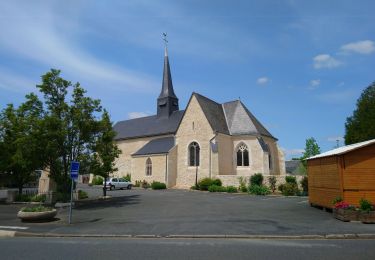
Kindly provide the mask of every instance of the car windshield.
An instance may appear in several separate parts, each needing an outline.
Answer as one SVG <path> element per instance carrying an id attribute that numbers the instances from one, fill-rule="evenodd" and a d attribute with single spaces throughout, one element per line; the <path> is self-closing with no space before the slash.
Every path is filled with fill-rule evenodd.
<path id="1" fill-rule="evenodd" d="M 113 178 L 112 180 L 113 182 L 117 182 L 117 178 Z"/>

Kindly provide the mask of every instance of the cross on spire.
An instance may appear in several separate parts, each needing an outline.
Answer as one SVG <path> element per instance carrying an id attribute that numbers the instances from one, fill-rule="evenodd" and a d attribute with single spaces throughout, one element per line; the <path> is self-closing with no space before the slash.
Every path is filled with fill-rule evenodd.
<path id="1" fill-rule="evenodd" d="M 165 32 L 163 33 L 162 34 L 162 40 L 164 41 L 165 47 L 165 56 L 168 56 L 167 48 L 168 42 L 167 37 L 167 33 Z"/>

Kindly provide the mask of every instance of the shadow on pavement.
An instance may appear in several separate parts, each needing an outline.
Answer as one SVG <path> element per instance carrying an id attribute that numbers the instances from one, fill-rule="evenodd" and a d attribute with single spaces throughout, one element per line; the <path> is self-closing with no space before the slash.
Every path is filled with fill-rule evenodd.
<path id="1" fill-rule="evenodd" d="M 82 210 L 99 209 L 111 207 L 122 207 L 126 205 L 139 204 L 139 199 L 140 195 L 127 195 L 129 196 L 113 197 L 105 200 L 101 199 L 88 201 L 82 201 L 76 202 L 76 204 L 74 208 L 76 210 Z"/>

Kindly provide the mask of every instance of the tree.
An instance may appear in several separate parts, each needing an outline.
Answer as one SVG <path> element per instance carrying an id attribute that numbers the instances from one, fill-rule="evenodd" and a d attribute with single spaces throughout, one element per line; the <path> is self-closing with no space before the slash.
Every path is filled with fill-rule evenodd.
<path id="1" fill-rule="evenodd" d="M 46 106 L 45 115 L 43 119 L 42 125 L 45 130 L 42 142 L 47 155 L 45 162 L 45 167 L 49 167 L 51 178 L 55 180 L 57 184 L 57 190 L 66 195 L 70 189 L 69 169 L 72 161 L 80 161 L 81 165 L 80 169 L 80 173 L 86 169 L 89 163 L 92 152 L 92 148 L 95 142 L 95 138 L 100 130 L 100 120 L 97 119 L 97 115 L 101 110 L 100 101 L 85 96 L 86 91 L 82 88 L 79 83 L 74 84 L 60 77 L 60 71 L 54 69 L 42 76 L 42 84 L 36 86 L 44 95 L 44 99 Z M 68 91 L 72 86 L 72 96 L 68 99 Z"/>
<path id="2" fill-rule="evenodd" d="M 307 139 L 306 140 L 305 147 L 305 151 L 301 158 L 302 163 L 306 170 L 307 164 L 307 163 L 306 159 L 313 156 L 321 153 L 321 152 L 320 148 L 315 139 L 316 138 L 311 137 Z"/>
<path id="3" fill-rule="evenodd" d="M 118 148 L 114 140 L 116 133 L 113 129 L 108 112 L 105 109 L 100 124 L 100 130 L 99 134 L 96 139 L 96 142 L 93 149 L 94 150 L 94 154 L 92 163 L 91 172 L 104 178 L 103 196 L 106 196 L 106 181 L 110 174 L 118 170 L 115 167 L 115 159 L 118 158 L 121 152 Z"/>
<path id="4" fill-rule="evenodd" d="M 375 139 L 375 82 L 374 82 L 364 90 L 361 95 L 356 104 L 357 108 L 354 110 L 353 115 L 347 118 L 345 126 L 346 131 L 345 136 L 345 144 L 347 145 L 368 140 Z"/>
<path id="5" fill-rule="evenodd" d="M 35 170 L 43 168 L 44 158 L 44 148 L 39 141 L 42 135 L 42 130 L 41 123 L 43 115 L 43 107 L 42 103 L 35 94 L 31 93 L 26 96 L 26 102 L 20 105 L 17 109 L 10 103 L 2 112 L 0 118 L 1 131 L 0 132 L 0 145 L 1 149 L 0 162 L 0 172 L 4 172 L 10 181 L 17 186 L 20 194 L 22 194 L 23 186 L 28 183 L 36 179 Z"/>

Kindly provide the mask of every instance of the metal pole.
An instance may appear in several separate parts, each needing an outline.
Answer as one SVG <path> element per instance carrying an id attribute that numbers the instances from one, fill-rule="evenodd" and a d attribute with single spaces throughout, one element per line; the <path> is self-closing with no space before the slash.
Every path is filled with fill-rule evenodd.
<path id="1" fill-rule="evenodd" d="M 73 193 L 73 177 L 71 180 L 71 197 L 70 204 L 69 219 L 69 224 L 71 224 L 72 214 L 72 209 Z"/>

